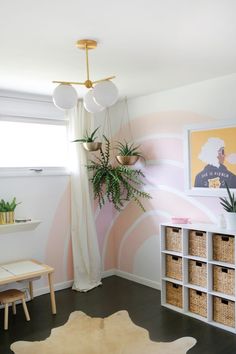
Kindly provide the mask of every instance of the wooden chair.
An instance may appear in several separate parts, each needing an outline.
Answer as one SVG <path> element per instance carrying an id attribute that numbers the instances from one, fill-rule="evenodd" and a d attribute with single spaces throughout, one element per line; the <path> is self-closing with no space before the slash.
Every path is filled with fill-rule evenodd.
<path id="1" fill-rule="evenodd" d="M 25 315 L 27 321 L 30 321 L 30 318 L 25 300 L 25 293 L 22 291 L 15 289 L 9 289 L 0 293 L 0 303 L 4 305 L 5 306 L 4 315 L 4 329 L 7 330 L 8 328 L 8 307 L 9 303 L 12 303 L 12 308 L 14 316 L 16 313 L 16 307 L 15 303 L 17 300 L 21 300 L 23 307 Z"/>

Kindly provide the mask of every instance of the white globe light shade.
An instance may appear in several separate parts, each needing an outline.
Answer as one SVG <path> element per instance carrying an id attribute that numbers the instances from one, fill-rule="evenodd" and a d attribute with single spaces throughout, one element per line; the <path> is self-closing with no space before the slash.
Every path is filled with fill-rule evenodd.
<path id="1" fill-rule="evenodd" d="M 53 92 L 53 101 L 56 107 L 58 107 L 60 109 L 65 110 L 70 109 L 76 106 L 78 97 L 77 94 L 76 90 L 70 85 L 68 84 L 61 84 L 55 88 Z"/>
<path id="2" fill-rule="evenodd" d="M 97 84 L 94 88 L 93 96 L 96 103 L 101 105 L 104 107 L 109 107 L 116 103 L 116 102 L 118 99 L 118 90 L 114 83 L 108 80 L 107 81 L 103 81 Z"/>
<path id="3" fill-rule="evenodd" d="M 91 113 L 96 113 L 101 111 L 105 108 L 104 107 L 96 103 L 94 99 L 93 94 L 94 89 L 91 89 L 85 94 L 84 99 L 84 106 L 87 111 Z"/>

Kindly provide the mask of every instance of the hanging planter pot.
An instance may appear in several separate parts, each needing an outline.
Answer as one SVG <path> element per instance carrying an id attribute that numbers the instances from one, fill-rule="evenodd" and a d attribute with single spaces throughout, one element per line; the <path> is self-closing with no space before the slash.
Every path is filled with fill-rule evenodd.
<path id="1" fill-rule="evenodd" d="M 116 147 L 118 151 L 118 155 L 116 157 L 117 161 L 122 165 L 133 165 L 137 162 L 139 158 L 144 158 L 141 152 L 139 151 L 138 150 L 139 146 L 132 143 L 127 143 L 129 142 L 124 141 L 124 143 L 120 142 L 118 142 Z"/>
<path id="2" fill-rule="evenodd" d="M 119 164 L 124 165 L 133 165 L 138 161 L 139 157 L 140 156 L 132 155 L 125 156 L 121 155 L 117 155 L 116 157 L 116 161 L 117 160 Z"/>
<path id="3" fill-rule="evenodd" d="M 85 150 L 90 152 L 99 150 L 101 148 L 102 144 L 101 142 L 85 142 L 84 141 L 83 146 Z"/>
<path id="4" fill-rule="evenodd" d="M 102 143 L 101 142 L 97 142 L 95 141 L 97 137 L 96 138 L 95 134 L 98 130 L 99 128 L 98 126 L 90 135 L 86 130 L 86 133 L 83 138 L 79 139 L 77 139 L 71 142 L 78 142 L 83 143 L 83 146 L 86 151 L 96 151 L 100 149 L 102 145 Z"/>

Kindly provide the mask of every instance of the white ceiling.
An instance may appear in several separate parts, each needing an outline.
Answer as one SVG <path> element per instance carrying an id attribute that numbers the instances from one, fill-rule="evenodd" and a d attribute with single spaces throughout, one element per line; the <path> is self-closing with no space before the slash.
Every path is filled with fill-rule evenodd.
<path id="1" fill-rule="evenodd" d="M 47 94 L 52 94 L 53 88 L 52 80 L 85 81 L 85 53 L 74 46 L 77 39 L 90 38 L 98 40 L 99 44 L 97 49 L 89 52 L 91 79 L 94 80 L 116 74 L 115 82 L 119 89 L 121 97 L 143 95 L 236 72 L 236 0 L 88 0 L 0 0 L 0 88 Z"/>

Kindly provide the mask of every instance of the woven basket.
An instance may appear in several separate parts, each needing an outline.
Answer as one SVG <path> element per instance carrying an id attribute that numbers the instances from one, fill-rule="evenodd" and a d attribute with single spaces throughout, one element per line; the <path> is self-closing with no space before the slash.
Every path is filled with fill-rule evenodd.
<path id="1" fill-rule="evenodd" d="M 189 289 L 189 311 L 204 317 L 207 317 L 207 294 L 203 292 L 192 289 Z"/>
<path id="2" fill-rule="evenodd" d="M 214 296 L 213 299 L 213 320 L 217 322 L 225 325 L 231 327 L 235 327 L 235 303 L 232 301 L 224 299 Z"/>
<path id="3" fill-rule="evenodd" d="M 235 295 L 235 270 L 230 268 L 223 267 L 217 266 L 213 266 L 213 290 L 216 291 L 224 293 L 230 295 Z"/>
<path id="4" fill-rule="evenodd" d="M 222 235 L 218 234 L 214 234 L 213 237 L 213 259 L 217 261 L 228 262 L 226 263 L 234 264 L 235 260 L 234 254 L 235 244 L 235 240 L 234 236 Z"/>
<path id="5" fill-rule="evenodd" d="M 166 255 L 166 276 L 175 279 L 182 280 L 182 257 L 174 256 L 170 255 Z"/>
<path id="6" fill-rule="evenodd" d="M 182 308 L 183 306 L 183 305 L 182 286 L 170 282 L 166 282 L 166 301 L 167 303 L 177 307 Z"/>
<path id="7" fill-rule="evenodd" d="M 192 284 L 204 287 L 206 288 L 207 286 L 207 266 L 205 262 L 202 262 L 193 260 L 189 260 L 188 264 L 189 276 L 189 283 Z"/>
<path id="8" fill-rule="evenodd" d="M 192 255 L 206 258 L 206 232 L 198 231 L 194 230 L 190 230 L 189 233 L 189 254 Z"/>
<path id="9" fill-rule="evenodd" d="M 165 229 L 165 233 L 166 249 L 171 251 L 182 252 L 182 231 L 180 228 L 172 227 L 166 227 Z"/>

